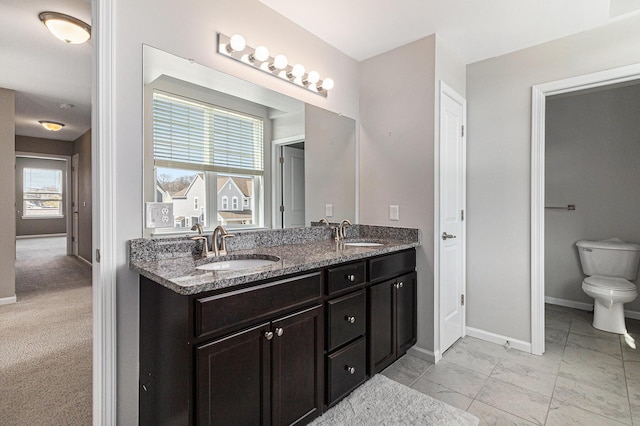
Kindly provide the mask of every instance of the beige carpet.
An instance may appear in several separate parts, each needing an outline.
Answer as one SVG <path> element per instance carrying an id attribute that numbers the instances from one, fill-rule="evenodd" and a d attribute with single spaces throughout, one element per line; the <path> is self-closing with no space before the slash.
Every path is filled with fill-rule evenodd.
<path id="1" fill-rule="evenodd" d="M 91 267 L 71 256 L 65 256 L 65 238 L 18 239 L 16 267 L 16 291 L 18 303 L 10 305 L 0 306 L 0 425 L 92 425 L 92 306 Z"/>
<path id="2" fill-rule="evenodd" d="M 420 425 L 441 426 L 477 426 L 479 421 L 475 416 L 394 381 L 382 375 L 377 374 L 320 417 L 313 421 L 309 426 L 416 426 Z"/>

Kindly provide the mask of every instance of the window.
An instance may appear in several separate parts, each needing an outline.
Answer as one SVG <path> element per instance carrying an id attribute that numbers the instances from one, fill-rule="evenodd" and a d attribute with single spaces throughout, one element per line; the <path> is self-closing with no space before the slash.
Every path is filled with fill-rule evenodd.
<path id="1" fill-rule="evenodd" d="M 244 198 L 243 201 L 243 208 L 245 208 L 249 207 L 249 198 Z"/>
<path id="2" fill-rule="evenodd" d="M 263 221 L 259 214 L 263 209 L 260 204 L 262 199 L 264 166 L 263 155 L 264 145 L 263 122 L 260 118 L 155 90 L 153 94 L 153 112 L 152 137 L 157 190 L 157 201 L 173 202 L 175 223 L 177 228 L 185 223 L 181 218 L 190 216 L 182 205 L 193 199 L 193 205 L 187 205 L 201 212 L 202 221 L 214 226 L 220 224 L 227 226 L 262 226 Z M 240 211 L 239 202 L 240 196 L 254 199 L 254 204 L 261 207 L 252 211 L 247 209 Z M 232 200 L 232 209 L 239 212 L 230 212 L 228 199 Z"/>
<path id="3" fill-rule="evenodd" d="M 35 168 L 25 168 L 23 170 L 23 217 L 28 218 L 57 218 L 64 217 L 63 211 L 62 174 L 62 170 Z"/>

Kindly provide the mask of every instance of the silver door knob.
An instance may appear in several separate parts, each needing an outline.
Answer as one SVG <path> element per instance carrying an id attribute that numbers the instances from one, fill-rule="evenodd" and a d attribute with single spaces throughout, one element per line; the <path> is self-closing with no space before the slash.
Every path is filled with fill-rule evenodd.
<path id="1" fill-rule="evenodd" d="M 283 335 L 283 328 L 276 328 L 275 330 L 275 334 L 279 337 Z"/>
<path id="2" fill-rule="evenodd" d="M 356 322 L 356 318 L 353 316 L 345 316 L 345 320 L 351 324 L 354 324 Z"/>
<path id="3" fill-rule="evenodd" d="M 456 236 L 451 234 L 446 234 L 448 233 L 444 232 L 442 234 L 442 240 L 444 240 L 456 238 Z"/>
<path id="4" fill-rule="evenodd" d="M 264 337 L 268 340 L 272 340 L 273 336 L 273 332 L 269 331 L 268 331 L 264 333 Z"/>
<path id="5" fill-rule="evenodd" d="M 352 367 L 347 365 L 346 364 L 345 369 L 348 373 L 352 375 L 355 374 L 356 369 L 354 368 L 356 367 Z"/>

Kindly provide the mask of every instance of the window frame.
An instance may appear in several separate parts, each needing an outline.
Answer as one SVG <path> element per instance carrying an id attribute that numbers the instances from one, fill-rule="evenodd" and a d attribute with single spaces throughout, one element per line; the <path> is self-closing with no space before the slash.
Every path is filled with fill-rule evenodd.
<path id="1" fill-rule="evenodd" d="M 56 168 L 34 167 L 24 167 L 22 170 L 23 174 L 22 179 L 22 210 L 21 219 L 30 220 L 65 219 L 65 177 L 62 169 Z M 59 191 L 57 192 L 52 191 L 48 192 L 44 192 L 28 191 L 26 187 L 27 181 L 26 176 L 28 170 L 43 170 L 56 172 L 58 174 L 57 178 L 59 179 Z M 39 201 L 43 202 L 52 201 L 59 203 L 58 214 L 32 215 L 26 214 L 30 209 L 27 208 L 27 201 Z M 26 194 L 52 194 L 59 195 L 59 199 L 54 196 L 48 198 L 36 197 L 28 198 Z"/>

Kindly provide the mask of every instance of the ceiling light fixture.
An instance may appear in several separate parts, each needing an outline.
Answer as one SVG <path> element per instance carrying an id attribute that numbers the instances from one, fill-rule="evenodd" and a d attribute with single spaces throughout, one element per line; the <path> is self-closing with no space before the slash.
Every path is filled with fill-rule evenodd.
<path id="1" fill-rule="evenodd" d="M 74 17 L 60 13 L 47 11 L 39 14 L 39 18 L 52 34 L 59 39 L 70 44 L 82 44 L 89 40 L 91 36 L 91 27 L 84 22 Z"/>
<path id="2" fill-rule="evenodd" d="M 62 129 L 65 125 L 65 124 L 57 122 L 42 120 L 38 122 L 46 129 L 50 131 L 56 132 Z"/>
<path id="3" fill-rule="evenodd" d="M 328 93 L 334 86 L 334 81 L 330 78 L 320 79 L 320 74 L 315 71 L 306 72 L 305 67 L 301 64 L 290 65 L 286 56 L 282 54 L 271 57 L 269 51 L 265 46 L 261 45 L 254 49 L 247 44 L 243 36 L 236 34 L 230 37 L 218 32 L 218 53 L 290 82 L 294 84 L 326 97 Z"/>

